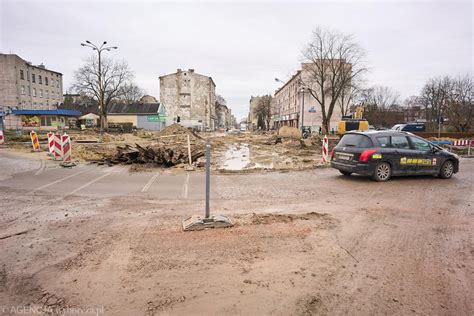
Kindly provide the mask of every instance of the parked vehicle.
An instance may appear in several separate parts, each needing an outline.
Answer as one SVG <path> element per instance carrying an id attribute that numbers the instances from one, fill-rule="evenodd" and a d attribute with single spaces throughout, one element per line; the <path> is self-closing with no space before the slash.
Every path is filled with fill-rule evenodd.
<path id="1" fill-rule="evenodd" d="M 331 167 L 337 169 L 344 175 L 348 176 L 354 173 L 370 176 L 376 181 L 388 181 L 392 176 L 403 175 L 437 175 L 441 178 L 447 179 L 459 171 L 459 160 L 458 156 L 433 144 L 422 138 L 407 132 L 389 131 L 371 131 L 367 132 L 350 132 L 345 134 L 331 153 Z"/>
<path id="2" fill-rule="evenodd" d="M 397 124 L 392 127 L 392 130 L 400 131 L 413 132 L 424 132 L 425 130 L 425 124 L 423 123 L 408 123 L 404 124 Z"/>

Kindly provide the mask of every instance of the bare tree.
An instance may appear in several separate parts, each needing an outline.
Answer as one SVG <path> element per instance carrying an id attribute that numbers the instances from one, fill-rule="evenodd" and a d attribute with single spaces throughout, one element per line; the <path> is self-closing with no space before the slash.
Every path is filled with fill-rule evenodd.
<path id="1" fill-rule="evenodd" d="M 343 34 L 338 32 L 330 31 L 317 28 L 313 32 L 311 41 L 302 52 L 304 66 L 308 71 L 308 76 L 302 79 L 302 84 L 316 100 L 320 104 L 323 121 L 322 124 L 323 133 L 327 133 L 330 129 L 330 120 L 337 102 L 340 104 L 343 94 L 350 93 L 352 83 L 357 81 L 368 70 L 363 65 L 362 60 L 365 54 L 361 47 L 353 40 L 352 36 Z"/>
<path id="2" fill-rule="evenodd" d="M 450 79 L 450 88 L 448 91 L 448 99 L 446 103 L 445 114 L 449 125 L 459 132 L 467 132 L 472 129 L 474 113 L 474 85 L 473 78 L 467 75 L 467 76 Z"/>
<path id="3" fill-rule="evenodd" d="M 434 123 L 438 118 L 443 116 L 446 108 L 446 104 L 448 100 L 448 95 L 451 88 L 451 79 L 447 76 L 443 78 L 432 78 L 426 83 L 422 89 L 421 96 L 421 101 L 424 108 L 425 113 L 425 117 L 428 123 Z"/>
<path id="4" fill-rule="evenodd" d="M 399 106 L 399 93 L 386 86 L 375 86 L 363 90 L 359 97 L 359 101 L 364 105 L 366 111 L 383 111 L 396 110 Z"/>
<path id="5" fill-rule="evenodd" d="M 216 95 L 216 102 L 221 105 L 227 105 L 227 103 L 225 99 L 221 95 L 217 94 Z"/>
<path id="6" fill-rule="evenodd" d="M 270 126 L 271 115 L 272 107 L 272 96 L 270 95 L 265 95 L 261 97 L 260 97 L 256 106 L 253 113 L 257 118 L 257 127 L 261 129 L 268 130 L 269 130 Z"/>
<path id="7" fill-rule="evenodd" d="M 130 104 L 138 102 L 145 94 L 146 92 L 135 84 L 131 82 L 127 83 L 124 83 L 120 89 L 121 90 L 119 94 L 118 99 L 125 101 L 125 103 Z"/>
<path id="8" fill-rule="evenodd" d="M 340 104 L 341 116 L 348 116 L 350 112 L 351 108 L 351 107 L 361 90 L 359 86 L 355 84 L 350 84 L 342 94 L 341 93 Z"/>
<path id="9" fill-rule="evenodd" d="M 368 120 L 372 125 L 382 127 L 390 127 L 398 123 L 401 123 L 404 119 L 404 115 L 399 102 L 399 93 L 388 87 L 382 86 L 374 86 L 366 89 L 362 89 L 358 95 L 357 102 L 364 107 L 364 118 Z"/>
<path id="10" fill-rule="evenodd" d="M 101 63 L 101 76 L 99 76 L 99 66 L 97 57 L 93 56 L 86 61 L 85 65 L 74 72 L 74 81 L 72 88 L 78 93 L 86 95 L 99 102 L 101 95 L 99 80 L 100 77 L 102 81 L 102 90 L 104 102 L 103 107 L 99 109 L 101 116 L 101 126 L 107 129 L 107 110 L 109 105 L 112 101 L 121 97 L 124 92 L 122 88 L 133 78 L 133 74 L 129 69 L 127 63 L 123 62 L 115 62 L 111 59 L 106 58 L 102 58 Z"/>

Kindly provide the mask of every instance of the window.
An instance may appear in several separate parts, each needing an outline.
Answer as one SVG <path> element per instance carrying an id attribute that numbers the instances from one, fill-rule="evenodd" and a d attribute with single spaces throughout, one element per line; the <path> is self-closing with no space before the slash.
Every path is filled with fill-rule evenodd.
<path id="1" fill-rule="evenodd" d="M 426 141 L 419 138 L 413 137 L 409 137 L 411 142 L 415 148 L 415 149 L 420 150 L 426 151 L 430 150 L 430 144 Z"/>
<path id="2" fill-rule="evenodd" d="M 382 137 L 377 137 L 377 140 L 380 145 L 380 147 L 390 147 L 390 140 L 389 136 L 386 136 Z"/>
<path id="3" fill-rule="evenodd" d="M 24 71 L 22 70 L 20 70 L 20 79 L 24 80 Z"/>
<path id="4" fill-rule="evenodd" d="M 32 74 L 32 82 L 35 83 L 36 82 L 35 75 L 36 74 Z"/>
<path id="5" fill-rule="evenodd" d="M 49 100 L 49 91 L 46 90 L 45 92 L 47 100 L 48 98 Z"/>
<path id="6" fill-rule="evenodd" d="M 42 84 L 42 77 L 40 74 L 38 77 L 39 84 Z"/>
<path id="7" fill-rule="evenodd" d="M 31 96 L 31 88 L 32 87 L 28 86 L 28 95 Z"/>
<path id="8" fill-rule="evenodd" d="M 43 91 L 41 88 L 39 91 L 39 97 L 42 98 L 43 96 Z"/>
<path id="9" fill-rule="evenodd" d="M 391 139 L 392 146 L 395 148 L 406 149 L 410 149 L 410 147 L 407 138 L 404 136 L 392 136 Z"/>
<path id="10" fill-rule="evenodd" d="M 56 80 L 56 87 L 59 88 L 59 80 Z"/>
<path id="11" fill-rule="evenodd" d="M 27 81 L 30 81 L 29 72 L 27 69 Z"/>
<path id="12" fill-rule="evenodd" d="M 36 88 L 33 88 L 33 97 L 36 97 L 37 96 L 36 92 Z"/>
<path id="13" fill-rule="evenodd" d="M 51 98 L 54 99 L 55 98 L 55 94 L 54 91 L 51 91 Z"/>
<path id="14" fill-rule="evenodd" d="M 25 87 L 23 84 L 21 87 L 21 94 L 24 95 L 25 95 Z"/>
<path id="15" fill-rule="evenodd" d="M 372 142 L 370 138 L 364 135 L 356 134 L 345 134 L 341 140 L 338 145 L 340 147 L 351 147 L 368 148 L 373 146 Z"/>
<path id="16" fill-rule="evenodd" d="M 48 77 L 43 78 L 45 79 L 45 85 L 48 86 Z"/>

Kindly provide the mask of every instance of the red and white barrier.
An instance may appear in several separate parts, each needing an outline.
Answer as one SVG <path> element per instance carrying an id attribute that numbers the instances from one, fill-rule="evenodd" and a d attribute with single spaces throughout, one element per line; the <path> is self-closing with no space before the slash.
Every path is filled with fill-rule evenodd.
<path id="1" fill-rule="evenodd" d="M 39 151 L 40 149 L 40 145 L 38 137 L 35 131 L 31 131 L 30 134 L 30 136 L 33 148 L 33 151 Z"/>
<path id="2" fill-rule="evenodd" d="M 54 134 L 53 140 L 54 138 L 54 146 L 53 155 L 55 160 L 61 160 L 62 158 L 62 142 L 61 135 L 57 133 L 58 134 Z"/>
<path id="3" fill-rule="evenodd" d="M 54 134 L 53 132 L 49 132 L 47 133 L 48 145 L 49 153 L 52 157 L 54 154 L 54 143 L 55 145 L 54 138 Z"/>
<path id="4" fill-rule="evenodd" d="M 65 161 L 71 161 L 71 150 L 72 148 L 71 143 L 70 136 L 66 134 L 65 133 L 62 137 L 61 135 L 62 147 L 62 160 Z"/>
<path id="5" fill-rule="evenodd" d="M 465 140 L 454 140 L 453 143 L 454 146 L 467 146 L 471 144 L 472 142 L 472 140 L 468 140 L 464 139 Z"/>
<path id="6" fill-rule="evenodd" d="M 326 135 L 325 135 L 323 139 L 322 150 L 322 161 L 323 163 L 327 163 L 328 161 L 328 139 Z"/>
<path id="7" fill-rule="evenodd" d="M 4 135 L 2 130 L 0 130 L 0 144 L 3 144 L 5 140 Z"/>

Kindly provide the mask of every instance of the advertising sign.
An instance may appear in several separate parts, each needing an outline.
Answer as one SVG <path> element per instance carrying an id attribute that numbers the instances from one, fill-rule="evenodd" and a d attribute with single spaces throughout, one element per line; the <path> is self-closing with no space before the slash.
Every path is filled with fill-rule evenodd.
<path id="1" fill-rule="evenodd" d="M 22 116 L 21 120 L 22 122 L 22 126 L 25 127 L 39 127 L 40 125 L 39 117 L 38 116 L 24 115 L 26 116 Z"/>

